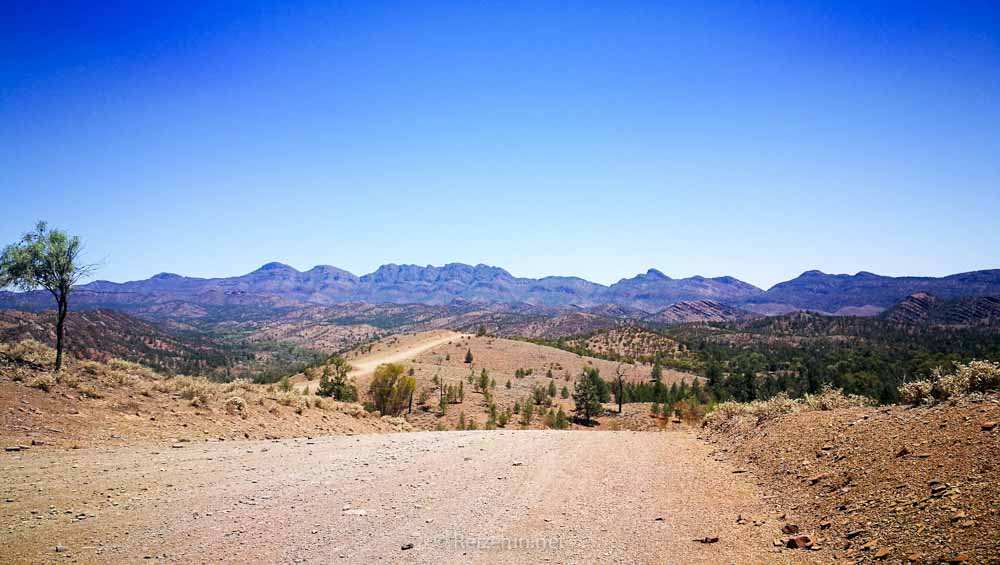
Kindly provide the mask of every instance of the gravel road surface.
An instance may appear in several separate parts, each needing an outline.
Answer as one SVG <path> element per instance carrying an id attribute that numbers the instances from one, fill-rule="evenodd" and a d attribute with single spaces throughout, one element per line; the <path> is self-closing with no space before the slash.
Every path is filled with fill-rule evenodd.
<path id="1" fill-rule="evenodd" d="M 176 446 L 95 448 L 64 451 L 37 449 L 0 455 L 0 562 L 134 562 L 148 559 L 174 562 L 386 563 L 503 562 L 598 563 L 757 563 L 817 559 L 819 552 L 777 551 L 771 542 L 780 536 L 776 510 L 767 507 L 748 476 L 709 456 L 711 448 L 687 432 L 498 431 L 430 432 L 267 441 L 184 443 Z M 716 544 L 694 541 L 706 537 L 718 537 Z"/>

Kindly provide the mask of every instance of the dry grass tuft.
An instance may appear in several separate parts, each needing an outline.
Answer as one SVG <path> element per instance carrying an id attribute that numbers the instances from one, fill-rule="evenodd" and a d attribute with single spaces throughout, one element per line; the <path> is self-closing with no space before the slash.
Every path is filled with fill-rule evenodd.
<path id="1" fill-rule="evenodd" d="M 0 343 L 0 352 L 15 360 L 33 364 L 45 366 L 54 365 L 56 355 L 53 349 L 37 341 L 30 339 L 14 343 Z"/>
<path id="2" fill-rule="evenodd" d="M 910 382 L 899 387 L 900 398 L 902 402 L 913 405 L 930 404 L 954 398 L 993 391 L 1000 390 L 1000 363 L 987 361 L 972 361 L 967 364 L 958 364 L 954 373 L 946 374 L 937 368 L 927 379 Z"/>
<path id="3" fill-rule="evenodd" d="M 48 373 L 41 373 L 33 378 L 27 385 L 31 387 L 48 392 L 55 386 L 56 382 L 52 375 Z"/>
<path id="4" fill-rule="evenodd" d="M 844 394 L 841 390 L 827 387 L 817 394 L 798 399 L 791 399 L 783 392 L 767 400 L 752 401 L 748 403 L 730 402 L 722 402 L 704 418 L 703 425 L 717 431 L 726 430 L 739 426 L 755 427 L 780 416 L 799 412 L 870 406 L 874 401 L 864 396 Z"/>
<path id="5" fill-rule="evenodd" d="M 246 402 L 243 398 L 236 396 L 232 396 L 226 400 L 224 405 L 226 413 L 230 415 L 237 415 L 243 418 L 246 418 Z"/>

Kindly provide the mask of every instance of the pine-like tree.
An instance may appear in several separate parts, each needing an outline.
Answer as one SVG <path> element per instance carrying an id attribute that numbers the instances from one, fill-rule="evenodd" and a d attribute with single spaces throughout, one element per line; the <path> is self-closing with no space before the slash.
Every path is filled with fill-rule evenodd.
<path id="1" fill-rule="evenodd" d="M 601 390 L 608 387 L 601 378 L 598 370 L 592 367 L 588 367 L 576 382 L 573 395 L 577 417 L 582 417 L 585 421 L 589 421 L 595 416 L 599 414 L 602 410 L 602 397 Z"/>

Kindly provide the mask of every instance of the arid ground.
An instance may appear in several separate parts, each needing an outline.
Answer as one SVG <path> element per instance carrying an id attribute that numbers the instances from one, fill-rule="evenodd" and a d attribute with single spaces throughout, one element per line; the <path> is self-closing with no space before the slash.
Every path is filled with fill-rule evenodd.
<path id="1" fill-rule="evenodd" d="M 756 563 L 814 559 L 819 553 L 780 551 L 773 547 L 781 512 L 763 502 L 752 481 L 709 456 L 710 446 L 687 433 L 516 431 L 435 432 L 188 444 L 150 448 L 107 447 L 65 451 L 33 450 L 4 454 L 0 468 L 3 479 L 1 512 L 4 562 L 80 561 L 85 562 L 160 560 L 175 562 L 510 562 L 584 562 L 661 563 L 665 562 Z M 695 541 L 717 537 L 715 544 Z"/>

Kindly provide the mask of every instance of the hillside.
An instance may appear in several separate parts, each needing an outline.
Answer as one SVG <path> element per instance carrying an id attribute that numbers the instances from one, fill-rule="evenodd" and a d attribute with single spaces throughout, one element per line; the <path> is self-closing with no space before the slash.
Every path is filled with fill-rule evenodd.
<path id="1" fill-rule="evenodd" d="M 116 357 L 164 370 L 185 373 L 199 373 L 226 366 L 233 353 L 211 337 L 198 332 L 185 332 L 171 331 L 159 326 L 116 311 L 100 309 L 77 312 L 70 312 L 66 320 L 67 350 L 79 358 L 103 361 Z M 0 310 L 0 343 L 10 343 L 30 338 L 55 347 L 55 312 L 35 313 L 11 310 Z"/>
<path id="2" fill-rule="evenodd" d="M 677 302 L 658 312 L 643 319 L 651 323 L 669 325 L 674 324 L 696 322 L 719 322 L 743 320 L 759 317 L 759 314 L 710 300 L 689 301 Z"/>
<path id="3" fill-rule="evenodd" d="M 367 390 L 374 368 L 380 363 L 395 362 L 412 371 L 417 383 L 414 417 L 409 418 L 415 427 L 426 429 L 455 429 L 461 414 L 468 421 L 476 421 L 481 428 L 487 420 L 488 407 L 483 395 L 474 388 L 484 369 L 491 383 L 490 395 L 500 410 L 528 402 L 537 386 L 548 390 L 550 382 L 558 393 L 548 401 L 555 410 L 560 407 L 570 415 L 574 401 L 568 396 L 573 390 L 575 381 L 585 367 L 595 367 L 605 379 L 612 380 L 621 365 L 627 382 L 649 382 L 651 369 L 649 365 L 625 364 L 598 358 L 584 356 L 561 349 L 521 341 L 489 336 L 476 336 L 446 331 L 397 334 L 347 353 L 345 358 L 355 369 L 352 375 L 360 391 Z M 438 416 L 440 392 L 437 383 L 463 388 L 464 398 L 448 405 L 444 416 Z M 662 379 L 666 385 L 681 381 L 692 382 L 698 377 L 681 371 L 664 370 Z M 308 371 L 295 376 L 292 380 L 299 388 L 317 389 L 318 380 L 307 380 Z M 544 428 L 542 418 L 537 415 L 531 427 Z M 466 352 L 472 352 L 473 362 L 465 363 Z M 561 395 L 564 386 L 567 390 L 567 397 Z M 648 406 L 642 411 L 648 415 Z"/>
<path id="4" fill-rule="evenodd" d="M 970 297 L 948 300 L 943 300 L 926 293 L 917 293 L 908 297 L 883 313 L 882 318 L 893 322 L 950 326 L 1000 326 L 1000 297 Z"/>
<path id="5" fill-rule="evenodd" d="M 1000 465 L 1000 398 L 995 394 L 980 400 L 966 399 L 930 407 L 830 408 L 781 415 L 779 410 L 760 410 L 755 418 L 712 421 L 705 435 L 719 447 L 716 456 L 737 465 L 773 493 L 772 499 L 794 508 L 779 524 L 788 528 L 781 540 L 803 534 L 830 559 L 869 562 L 881 560 L 896 563 L 992 563 L 1000 552 L 1000 516 L 995 505 L 1000 498 L 1000 484 L 995 477 Z"/>
<path id="6" fill-rule="evenodd" d="M 0 410 L 6 419 L 0 433 L 4 446 L 33 445 L 72 447 L 174 442 L 179 443 L 310 436 L 319 434 L 362 433 L 408 430 L 409 426 L 402 420 L 371 416 L 358 405 L 341 403 L 311 395 L 283 392 L 273 385 L 257 385 L 244 381 L 215 383 L 199 378 L 163 375 L 140 365 L 115 359 L 105 362 L 81 361 L 70 356 L 62 373 L 55 375 L 48 370 L 54 359 L 54 351 L 36 342 L 27 341 L 16 344 L 0 344 Z"/>
<path id="7" fill-rule="evenodd" d="M 904 381 L 929 374 L 938 367 L 951 368 L 957 362 L 975 359 L 1000 359 L 1000 334 L 995 328 L 938 326 L 897 322 L 882 319 L 823 315 L 806 311 L 792 314 L 736 322 L 675 325 L 664 330 L 667 336 L 685 345 L 707 367 L 717 367 L 723 385 L 742 394 L 748 393 L 744 381 L 752 383 L 755 394 L 770 394 L 785 391 L 794 396 L 817 391 L 826 384 L 885 402 L 895 402 L 897 387 Z"/>

